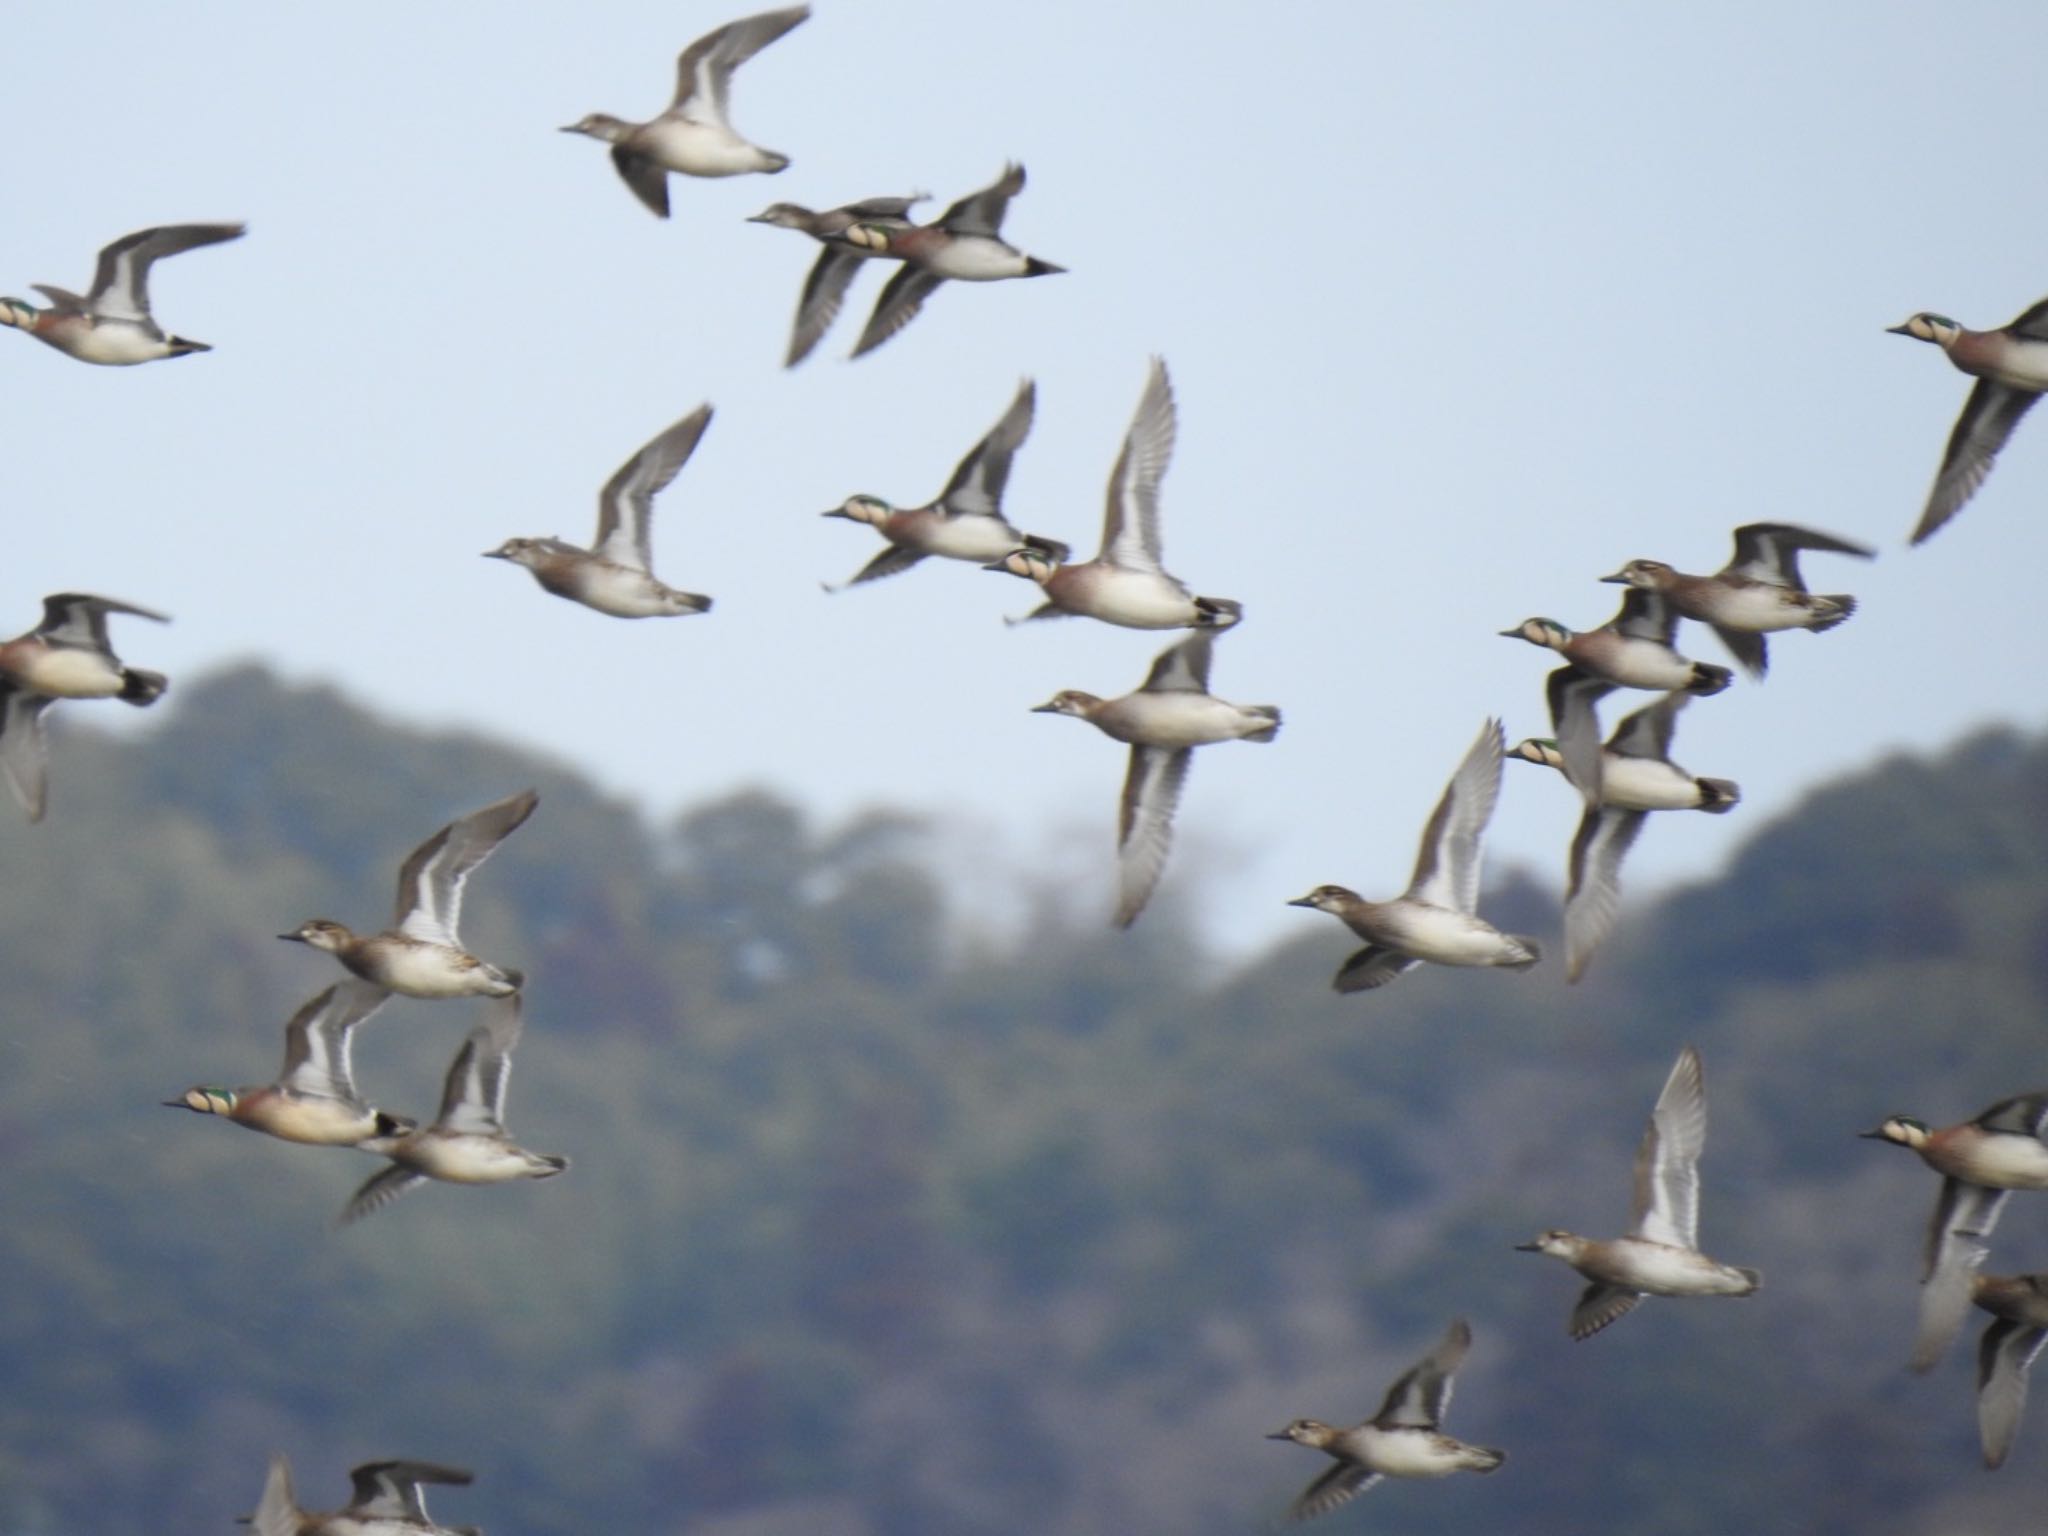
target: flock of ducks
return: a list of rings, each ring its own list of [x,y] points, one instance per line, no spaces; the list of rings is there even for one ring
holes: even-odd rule
[[[1560,654],[1545,688],[1554,735],[1507,746],[1501,721],[1489,718],[1459,763],[1425,829],[1409,887],[1385,902],[1326,884],[1290,904],[1330,913],[1364,941],[1335,974],[1340,993],[1381,988],[1421,963],[1526,970],[1542,958],[1535,939],[1501,932],[1478,915],[1482,844],[1509,757],[1557,770],[1584,802],[1567,861],[1566,974],[1576,982],[1617,918],[1621,863],[1651,811],[1727,812],[1741,801],[1735,782],[1692,775],[1670,758],[1677,719],[1691,698],[1726,692],[1735,673],[1675,648],[1681,618],[1709,626],[1751,679],[1766,676],[1770,633],[1835,628],[1856,611],[1852,595],[1810,593],[1797,566],[1802,551],[1870,558],[1870,548],[1790,523],[1737,527],[1729,564],[1704,576],[1638,558],[1601,580],[1627,587],[1617,615],[1591,631],[1535,616],[1501,633]],[[477,1184],[553,1177],[568,1161],[519,1148],[503,1126],[504,1093],[522,1024],[522,974],[469,953],[457,931],[466,881],[538,803],[525,791],[454,820],[415,849],[401,868],[393,926],[368,934],[319,918],[279,936],[331,955],[348,973],[292,1015],[278,1079],[240,1088],[199,1085],[167,1103],[301,1145],[358,1148],[388,1159],[340,1213],[352,1223],[428,1180]],[[885,546],[835,591],[903,573],[930,558],[961,561],[1035,582],[1041,605],[1011,624],[1070,615],[1128,628],[1192,631],[1159,654],[1139,689],[1112,699],[1069,688],[1035,709],[1083,720],[1131,749],[1120,806],[1116,924],[1136,922],[1159,880],[1193,749],[1227,741],[1273,742],[1282,722],[1277,706],[1231,704],[1208,691],[1215,636],[1245,618],[1238,600],[1197,594],[1163,566],[1159,486],[1174,449],[1178,415],[1165,362],[1155,358],[1110,477],[1100,551],[1077,564],[1068,543],[1015,528],[1001,508],[1012,459],[1031,429],[1036,391],[1029,379],[931,502],[906,508],[865,492],[822,514],[870,526]],[[2010,1098],[1946,1130],[1896,1115],[1866,1135],[1910,1148],[1945,1178],[1928,1239],[1914,1368],[1931,1368],[1977,1305],[1994,1317],[1980,1346],[1979,1417],[1986,1465],[2001,1465],[2018,1430],[2028,1368],[2048,1338],[2048,1275],[1986,1276],[1987,1241],[2010,1190],[2048,1189],[2048,1092]],[[910,323],[940,283],[1031,277],[1064,270],[1004,242],[1000,225],[1026,174],[1018,163],[926,225],[908,217],[923,195],[870,198],[820,212],[778,201],[752,221],[802,231],[822,247],[804,282],[784,363],[795,367],[818,346],[865,262],[897,262],[851,355],[869,353]],[[1760,1276],[1698,1250],[1699,1161],[1707,1128],[1704,1065],[1685,1047],[1657,1099],[1637,1158],[1630,1230],[1605,1241],[1552,1229],[1520,1248],[1561,1259],[1587,1280],[1567,1325],[1573,1339],[1590,1338],[1650,1296],[1750,1296]],[[670,107],[640,124],[597,112],[562,130],[603,140],[626,187],[657,216],[671,215],[669,179],[782,172],[790,157],[746,141],[730,125],[734,70],[808,18],[800,5],[721,26],[684,50]],[[605,483],[589,548],[554,537],[512,537],[487,555],[526,568],[544,590],[618,619],[707,614],[712,598],[670,586],[652,573],[653,500],[675,480],[712,421],[707,403],[650,440]],[[40,624],[0,646],[0,776],[32,821],[48,804],[43,714],[58,700],[111,698],[146,707],[164,694],[166,678],[122,663],[109,642],[108,617],[166,615],[89,593],[49,595]],[[1494,1471],[1505,1454],[1444,1435],[1440,1424],[1473,1331],[1459,1318],[1366,1421],[1346,1430],[1301,1418],[1276,1435],[1335,1459],[1291,1506],[1297,1520],[1330,1511],[1381,1479]],[[48,307],[0,298],[0,320],[85,363],[122,367],[211,350],[161,328],[150,313],[147,279],[156,260],[243,236],[240,223],[142,229],[105,247],[86,295],[38,284]],[[1979,332],[1922,312],[1892,330],[1942,347],[1953,365],[1976,379],[1911,542],[1931,537],[1979,489],[2016,424],[2048,386],[2048,300],[1998,330]],[[365,1102],[352,1075],[351,1039],[393,996],[476,1001],[482,1012],[449,1067],[437,1117],[427,1125]],[[423,1507],[422,1484],[468,1484],[467,1471],[392,1460],[356,1467],[352,1503],[328,1515],[299,1509],[283,1456],[275,1456],[252,1522],[259,1536],[442,1533]],[[1601,741],[1598,705],[1623,687],[1658,695]]]

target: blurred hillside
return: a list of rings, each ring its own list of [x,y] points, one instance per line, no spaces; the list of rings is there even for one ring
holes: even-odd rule
[[[1854,1137],[1896,1110],[1944,1124],[2048,1078],[2048,742],[1993,731],[1932,760],[1896,758],[1815,794],[1787,821],[1726,827],[1746,844],[1723,878],[1630,914],[1587,980],[1426,970],[1370,998],[1328,991],[1349,936],[1304,916],[1300,938],[1220,977],[1170,904],[1120,935],[1055,887],[1032,892],[1021,929],[998,943],[950,908],[914,813],[825,828],[771,796],[736,795],[655,829],[559,767],[479,738],[396,730],[335,694],[243,669],[182,686],[148,732],[60,737],[48,824],[0,819],[0,1532],[223,1529],[252,1506],[270,1450],[290,1451],[308,1504],[339,1504],[353,1462],[398,1454],[474,1466],[478,1484],[434,1499],[435,1514],[509,1535],[627,1530],[658,1536],[1219,1536],[1270,1522],[1323,1459],[1261,1438],[1296,1415],[1356,1420],[1457,1313],[1477,1334],[1447,1427],[1511,1455],[1498,1477],[1382,1486],[1319,1529],[1703,1535],[1741,1529],[1903,1536],[2038,1529],[2048,1502],[2048,1401],[1997,1475],[1977,1464],[1970,1346],[1924,1380],[1906,1374],[1920,1242],[1938,1180],[1913,1157]],[[403,853],[445,819],[531,783],[542,806],[471,885],[463,932],[478,951],[532,976],[507,1118],[524,1145],[573,1157],[562,1180],[478,1191],[432,1185],[346,1232],[330,1223],[373,1159],[283,1144],[158,1106],[192,1084],[268,1081],[286,1017],[337,971],[271,936],[312,915],[379,924]],[[1609,1236],[1626,1223],[1634,1143],[1682,1042],[1703,1050],[1714,1118],[1705,1161],[1702,1246],[1766,1274],[1754,1301],[1657,1302],[1583,1345],[1563,1333],[1578,1277],[1510,1247],[1553,1225]],[[471,1009],[400,1001],[360,1033],[356,1070],[373,1102],[429,1115]],[[2048,1269],[2048,1196],[2017,1196],[1999,1230],[1995,1269]],[[1503,882],[1484,908],[1506,926],[1556,938],[1550,871]]]

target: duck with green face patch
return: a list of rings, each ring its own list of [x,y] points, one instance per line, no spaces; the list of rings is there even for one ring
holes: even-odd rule
[[[241,223],[153,227],[123,237],[100,251],[93,284],[84,297],[47,284],[31,285],[51,302],[41,309],[15,298],[0,299],[0,325],[12,326],[81,361],[104,366],[126,366],[212,350],[208,344],[165,333],[151,317],[147,285],[150,268],[157,260],[202,246],[234,240],[246,232]]]
[[[1958,512],[1980,488],[2017,425],[2048,386],[2048,301],[2043,299],[2002,328],[1975,332],[1940,314],[1921,311],[1887,332],[1938,345],[1955,368],[1978,378],[1947,443],[1942,462],[1911,543],[1921,544]]]
[[[352,977],[325,990],[301,1008],[286,1025],[284,1066],[274,1083],[236,1088],[197,1086],[164,1105],[217,1116],[282,1140],[319,1146],[358,1146],[375,1137],[391,1136],[411,1128],[414,1122],[367,1105],[358,1092],[351,1070],[350,1041],[353,1030],[381,1009],[390,997],[384,989]]]
[[[1617,686],[1707,696],[1723,691],[1734,680],[1731,669],[1692,661],[1677,652],[1673,644],[1678,616],[1661,594],[1631,587],[1615,617],[1594,631],[1574,632],[1549,618],[1531,618],[1499,634],[1559,652],[1568,664],[1547,675],[1546,691],[1555,737],[1566,777],[1591,801],[1600,799],[1601,755],[1596,703]]]
[[[2048,1091],[2038,1091],[1998,1101],[1969,1121],[1937,1129],[1909,1115],[1892,1115],[1862,1137],[1911,1149],[1944,1179],[1926,1238],[1919,1324],[1911,1366],[1922,1372],[1933,1367],[1962,1326],[1973,1297],[1975,1277],[1989,1251],[1987,1243],[2011,1190],[2048,1190]]]

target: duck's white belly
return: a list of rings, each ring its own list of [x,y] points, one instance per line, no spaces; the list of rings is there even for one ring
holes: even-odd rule
[[[630,147],[647,154],[667,169],[698,177],[715,178],[768,170],[773,162],[764,152],[722,126],[681,119],[664,119],[636,135]]]
[[[101,321],[96,323],[68,325],[51,337],[52,343],[76,358],[94,364],[118,366],[132,365],[159,359],[169,355],[165,342],[148,328],[126,321]]]
[[[1114,700],[1110,708],[1098,714],[1095,723],[1108,734],[1121,741],[1153,747],[1176,749],[1231,740],[1273,728],[1272,719],[1245,711],[1240,706],[1202,693],[1140,693]]]
[[[937,517],[918,526],[905,544],[929,555],[988,564],[999,560],[1023,544],[1022,534],[1001,519],[975,515]]]
[[[1463,1459],[1439,1432],[1418,1428],[1384,1430],[1368,1424],[1355,1432],[1354,1439],[1363,1460],[1374,1470],[1391,1477],[1430,1478],[1447,1476],[1461,1469]]]
[[[2048,1145],[2035,1137],[2019,1134],[2000,1133],[1988,1135],[1971,1147],[1966,1163],[1952,1158],[1928,1159],[1942,1172],[1979,1186],[2003,1189],[2048,1189]]]
[[[2048,392],[2048,342],[2007,337],[1999,363],[1994,367],[1971,371],[2013,388],[2034,392]]]
[[[1649,811],[1696,808],[1700,802],[1700,792],[1693,778],[1666,761],[1602,754],[1601,803],[1622,810]]]
[[[954,280],[987,281],[1023,276],[1027,269],[1027,257],[1002,241],[983,236],[963,235],[948,241],[922,263],[932,275]]]
[[[1814,618],[1813,608],[1800,601],[1799,594],[1789,588],[1763,584],[1723,590],[1714,603],[1711,615],[1699,615],[1717,626],[1758,633],[1808,627]]]
[[[1157,573],[1129,570],[1097,562],[1056,572],[1048,586],[1049,595],[1069,611],[1126,627],[1159,629],[1195,626],[1200,616],[1191,597],[1172,579]]]
[[[242,1123],[281,1139],[308,1145],[354,1145],[376,1132],[375,1116],[360,1106],[333,1099],[278,1096],[264,1100]]]
[[[572,578],[570,596],[580,603],[611,616],[626,618],[662,617],[698,611],[679,599],[679,595],[646,571],[605,561],[579,563]]]
[[[531,1176],[534,1166],[528,1156],[494,1138],[478,1136],[426,1136],[407,1144],[401,1159],[416,1170],[438,1180],[462,1183],[495,1183]]]
[[[1748,1279],[1700,1253],[1659,1243],[1625,1238],[1608,1245],[1606,1259],[1595,1278],[1651,1294],[1668,1296],[1744,1294],[1752,1288]]]
[[[1481,966],[1502,963],[1510,947],[1502,934],[1481,919],[1446,908],[1402,900],[1391,905],[1391,910],[1382,913],[1380,925],[1384,935],[1374,934],[1375,942],[1386,942],[1415,958],[1447,965]]]
[[[27,691],[55,698],[96,698],[113,696],[121,692],[123,685],[122,670],[105,655],[95,651],[60,646],[41,649],[15,668],[15,676]]]
[[[1610,649],[1602,658],[1598,675],[1623,686],[1665,692],[1687,688],[1693,680],[1693,663],[1668,647],[1646,640],[1624,637],[1620,644]]]
[[[379,952],[368,978],[394,991],[418,998],[441,998],[476,995],[497,989],[485,969],[464,952],[436,944],[412,944]]]

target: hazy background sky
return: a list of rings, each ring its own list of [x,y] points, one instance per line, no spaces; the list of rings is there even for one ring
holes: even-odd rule
[[[2048,206],[2032,193],[2044,17],[2034,5],[1714,6],[983,4],[832,0],[737,74],[735,125],[794,161],[782,176],[672,182],[675,218],[654,220],[616,178],[601,145],[555,131],[593,109],[644,119],[668,101],[677,51],[745,5],[157,7],[79,3],[14,11],[0,137],[9,147],[0,292],[87,284],[100,245],[147,224],[246,218],[249,238],[159,265],[152,290],[161,322],[219,351],[131,370],[97,369],[1,335],[9,555],[0,571],[0,633],[28,626],[43,592],[82,587],[166,608],[175,626],[119,625],[124,655],[182,678],[237,657],[340,684],[401,718],[539,741],[657,813],[760,780],[834,817],[889,802],[961,817],[972,849],[1030,865],[1076,855],[1106,916],[1123,749],[1078,724],[1026,713],[1060,687],[1125,692],[1172,638],[1075,621],[1005,630],[1038,596],[1026,583],[946,562],[828,598],[879,546],[870,532],[816,516],[856,489],[920,503],[1032,375],[1041,409],[1009,486],[1014,521],[1093,551],[1107,474],[1155,351],[1172,366],[1182,434],[1163,492],[1167,566],[1201,592],[1240,598],[1249,617],[1217,650],[1215,691],[1287,713],[1278,743],[1204,750],[1181,808],[1182,851],[1234,863],[1206,911],[1218,939],[1237,944],[1309,921],[1280,903],[1325,880],[1383,895],[1405,885],[1418,827],[1484,714],[1538,734],[1548,655],[1494,633],[1531,613],[1592,627],[1619,597],[1593,579],[1640,555],[1711,571],[1741,521],[1800,521],[1880,546],[1876,564],[1809,556],[1809,583],[1863,599],[1847,627],[1774,641],[1774,675],[1689,710],[1675,755],[1696,772],[1739,779],[1751,822],[1858,762],[2005,717],[2039,725],[2043,620],[2009,576],[2048,567],[2048,422],[2026,422],[1979,499],[1922,551],[1904,548],[1968,383],[1933,349],[1882,332],[1921,307],[1992,327],[2048,293]],[[778,198],[820,206],[923,188],[943,207],[1015,158],[1030,171],[1004,233],[1070,276],[941,290],[907,332],[856,365],[843,360],[888,268],[862,275],[836,330],[802,369],[779,367],[811,241],[742,220]],[[623,623],[557,600],[481,553],[512,533],[589,539],[598,486],[653,433],[708,398],[718,416],[655,519],[657,573],[718,600],[708,618]],[[1562,782],[1513,765],[1491,845],[1502,858],[1558,869],[1576,813]],[[1741,831],[1734,820],[1663,817],[1633,859],[1635,889],[1709,866]],[[1725,661],[1711,635],[1687,628],[1688,653]]]

